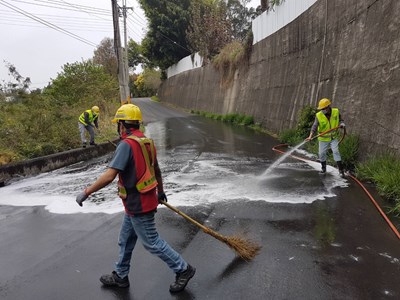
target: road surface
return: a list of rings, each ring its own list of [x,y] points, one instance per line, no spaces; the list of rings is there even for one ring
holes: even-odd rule
[[[333,168],[322,178],[318,173],[319,165],[300,162],[288,158],[265,176],[261,176],[279,156],[270,149],[279,142],[272,137],[249,130],[194,116],[146,99],[139,99],[134,102],[141,107],[146,124],[146,133],[155,140],[165,181],[165,187],[170,203],[201,223],[224,235],[244,234],[248,238],[262,245],[261,253],[251,262],[241,261],[227,246],[201,230],[167,208],[160,206],[156,218],[160,234],[196,268],[197,272],[184,292],[172,296],[167,289],[175,277],[164,263],[150,254],[138,243],[133,256],[130,277],[131,287],[127,289],[107,289],[102,287],[98,277],[111,271],[118,254],[117,240],[123,213],[120,201],[115,195],[115,183],[88,199],[82,208],[75,203],[75,196],[105,169],[110,155],[30,178],[22,179],[0,189],[0,299],[30,299],[400,299],[400,243],[361,189],[351,181],[341,179]]]

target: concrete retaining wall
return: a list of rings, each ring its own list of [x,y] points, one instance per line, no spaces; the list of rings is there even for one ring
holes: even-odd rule
[[[54,170],[77,162],[86,160],[104,155],[115,150],[115,146],[110,143],[104,143],[93,147],[72,150],[24,161],[0,166],[0,187],[6,183],[6,182],[15,177],[35,175],[40,173]]]
[[[248,66],[243,67],[236,71],[234,79],[227,83],[221,74],[211,66],[184,72],[170,78],[162,83],[159,92],[160,100],[188,109],[193,109],[223,114],[236,112],[251,115],[266,128],[276,133],[296,125],[299,111],[306,105],[317,105],[318,100],[323,97],[332,98],[333,105],[340,108],[345,120],[349,132],[359,135],[361,140],[361,159],[368,154],[390,149],[400,152],[400,119],[397,115],[400,105],[400,1],[392,0],[319,0],[302,15],[274,34],[254,45]]]

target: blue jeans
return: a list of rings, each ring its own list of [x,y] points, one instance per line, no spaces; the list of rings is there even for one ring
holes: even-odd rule
[[[115,266],[115,270],[119,277],[123,278],[127,276],[129,272],[132,253],[138,237],[139,237],[145,249],[151,253],[159,257],[176,273],[182,272],[186,270],[188,265],[181,255],[174,250],[167,242],[160,238],[155,226],[155,222],[154,218],[155,212],[134,216],[130,216],[125,213],[119,237],[118,245],[120,246],[119,259]]]
[[[341,156],[339,150],[339,143],[338,139],[334,139],[328,142],[320,141],[319,142],[319,158],[321,162],[325,162],[327,159],[327,152],[329,148],[330,146],[331,148],[333,153],[333,157],[336,162],[339,161],[341,161]]]

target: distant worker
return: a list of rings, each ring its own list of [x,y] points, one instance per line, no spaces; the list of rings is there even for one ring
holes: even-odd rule
[[[90,109],[85,111],[80,115],[78,124],[83,148],[85,148],[87,144],[85,132],[88,131],[90,136],[90,145],[96,145],[94,140],[95,136],[94,128],[95,126],[98,130],[98,119],[100,110],[98,106],[94,106]]]
[[[155,146],[153,140],[146,138],[140,129],[142,115],[138,106],[131,104],[125,104],[120,107],[116,113],[113,123],[117,123],[121,140],[107,169],[96,181],[77,196],[76,201],[80,206],[93,193],[108,185],[119,175],[118,187],[119,191],[119,196],[122,200],[125,210],[118,241],[119,249],[119,257],[111,274],[101,275],[100,280],[105,287],[115,287],[126,288],[130,286],[128,274],[130,270],[132,253],[139,238],[145,249],[165,262],[172,271],[176,274],[175,281],[171,284],[169,289],[171,293],[180,292],[185,288],[190,279],[194,276],[196,269],[190,265],[164,240],[159,236],[155,224],[155,214],[160,200],[168,201],[164,191],[161,172],[158,164]]]
[[[331,102],[328,98],[324,98],[319,101],[318,110],[320,111],[316,113],[316,117],[311,129],[310,135],[305,140],[310,141],[318,129],[318,135],[329,130],[337,127],[344,128],[345,126],[344,122],[341,116],[338,108],[331,108]],[[330,146],[333,153],[333,157],[336,163],[340,173],[343,178],[344,174],[344,169],[339,150],[339,134],[338,130],[333,130],[333,131],[318,137],[319,143],[319,157],[322,168],[320,172],[322,174],[326,173],[326,168],[327,152]]]

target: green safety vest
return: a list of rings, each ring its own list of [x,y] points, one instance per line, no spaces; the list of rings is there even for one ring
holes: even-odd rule
[[[318,112],[316,115],[317,118],[319,123],[318,128],[318,132],[319,134],[329,130],[338,126],[339,126],[339,109],[335,108],[331,108],[331,115],[329,121],[328,119],[323,113],[322,111]],[[339,137],[339,132],[336,130],[333,131],[319,137],[318,138],[319,142],[320,141],[328,142]]]
[[[87,112],[89,115],[89,123],[91,123],[95,121],[98,117],[98,114],[93,114],[92,110],[90,109],[88,110],[87,110],[81,114],[79,118],[79,122],[80,122],[86,126],[88,125],[85,121],[84,113]]]

